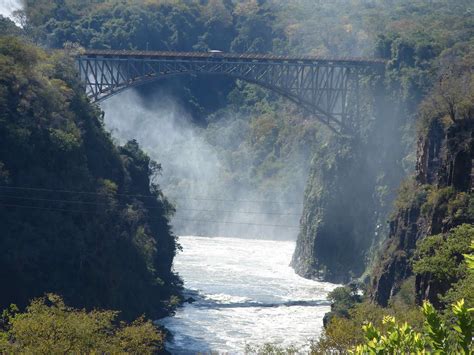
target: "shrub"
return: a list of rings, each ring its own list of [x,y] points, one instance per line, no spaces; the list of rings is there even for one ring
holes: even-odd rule
[[[402,324],[397,323],[395,317],[391,316],[384,317],[383,324],[388,325],[388,329],[384,331],[380,330],[370,322],[362,327],[364,332],[365,342],[352,349],[351,354],[419,353],[432,352],[442,354],[448,353],[471,354],[474,349],[473,343],[474,321],[472,315],[474,308],[467,308],[463,298],[452,305],[452,322],[446,323],[428,300],[423,303],[422,310],[425,319],[423,332],[417,332],[406,322]],[[473,253],[465,255],[469,273],[474,274]],[[466,232],[469,226],[459,226],[455,233]],[[474,243],[471,243],[471,251],[474,250]]]
[[[425,317],[424,332],[416,332],[408,323],[398,324],[394,316],[385,316],[383,323],[388,326],[387,331],[383,332],[378,329],[370,322],[362,327],[365,335],[365,342],[355,347],[350,353],[357,354],[416,353],[434,352],[443,354],[450,353],[470,354],[473,349],[472,338],[472,334],[474,330],[474,321],[471,315],[474,309],[469,309],[465,306],[464,299],[452,305],[452,311],[454,319],[454,324],[449,326],[443,322],[440,316],[434,308],[429,302],[425,301],[422,308]]]
[[[418,244],[414,259],[413,266],[415,274],[422,275],[431,275],[432,281],[450,288],[448,294],[456,293],[456,298],[449,297],[445,301],[451,303],[457,299],[465,298],[468,306],[472,306],[472,300],[474,292],[474,284],[465,281],[473,277],[469,275],[467,265],[463,260],[463,255],[469,252],[470,245],[471,241],[474,237],[474,226],[468,224],[464,224],[452,229],[446,236],[441,234],[427,237],[421,240]],[[444,295],[440,295],[442,300]]]
[[[311,354],[324,354],[334,352],[338,352],[342,353],[348,349],[352,348],[363,340],[363,332],[360,326],[355,320],[338,317],[333,317],[329,322],[318,341],[312,344],[311,349]]]
[[[117,311],[101,310],[87,311],[74,309],[65,305],[61,297],[53,294],[49,294],[44,297],[32,300],[24,313],[19,313],[17,307],[13,305],[2,313],[0,333],[0,353],[24,353],[47,354],[72,353],[124,353],[151,354],[163,348],[164,336],[153,324],[142,317],[129,324],[115,321],[118,315]]]

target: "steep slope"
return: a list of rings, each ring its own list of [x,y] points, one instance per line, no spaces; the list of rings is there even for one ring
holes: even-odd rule
[[[416,278],[415,288],[418,300],[426,298],[438,305],[440,299],[463,275],[455,275],[451,278],[435,277],[429,268],[416,266],[417,260],[431,257],[450,244],[463,244],[462,238],[465,233],[459,232],[450,237],[448,232],[458,225],[474,223],[473,171],[474,149],[474,78],[472,72],[472,46],[459,51],[456,57],[448,51],[441,57],[437,80],[430,93],[422,102],[419,113],[419,134],[416,169],[414,176],[402,185],[390,225],[389,237],[382,249],[379,261],[374,270],[371,288],[371,298],[380,304],[385,306],[407,278],[415,274]],[[462,262],[462,247],[448,258],[456,260],[451,269]],[[453,239],[457,234],[461,238],[457,241]]]
[[[449,101],[456,92],[462,92],[462,81],[451,85],[449,78],[458,75],[450,71],[453,64],[465,55],[466,68],[471,62],[466,54],[472,45],[472,19],[466,15],[469,11],[464,2],[457,3],[438,1],[429,6],[423,1],[405,1],[399,0],[388,6],[372,4],[372,6],[354,5],[349,18],[360,11],[360,18],[369,19],[371,11],[379,6],[378,20],[368,33],[377,36],[374,48],[376,56],[386,59],[386,69],[383,83],[375,81],[373,110],[366,104],[361,115],[369,122],[361,125],[357,144],[332,144],[332,155],[324,151],[316,153],[305,194],[305,205],[297,247],[293,261],[296,271],[304,276],[317,277],[330,281],[344,282],[364,275],[363,270],[367,267],[365,275],[369,273],[377,249],[390,232],[386,222],[399,184],[403,176],[412,173],[415,165],[415,146],[417,109],[423,99],[442,78],[447,90],[435,94]],[[360,31],[367,30],[367,25],[361,25],[358,19],[352,19],[351,24]],[[430,119],[439,118],[440,113],[431,112]],[[456,97],[455,106],[462,101]],[[438,75],[441,67],[445,74]],[[329,158],[325,163],[323,155]]]
[[[144,313],[154,317],[166,314],[170,297],[175,294],[180,281],[170,270],[177,244],[168,224],[167,216],[172,212],[158,187],[150,183],[150,177],[160,169],[139,148],[137,143],[132,141],[122,147],[115,146],[103,128],[99,112],[89,104],[76,78],[71,60],[66,55],[58,53],[51,55],[15,37],[0,37],[0,279],[4,286],[0,295],[0,309],[13,303],[23,306],[32,298],[51,292],[59,294],[71,305],[77,307],[118,309],[127,319]]]
[[[421,136],[419,141],[417,167],[414,181],[409,181],[402,189],[398,202],[398,209],[391,221],[389,238],[385,244],[377,267],[374,271],[371,288],[373,300],[385,307],[392,296],[396,294],[404,280],[414,275],[412,261],[419,241],[429,236],[447,232],[456,226],[465,223],[474,224],[474,198],[471,193],[474,185],[472,173],[474,154],[474,124],[473,119],[456,122],[446,127],[436,118],[431,122],[426,134]],[[451,287],[450,283],[440,283],[428,273],[416,274],[416,293],[419,299],[427,298],[437,305],[439,294],[443,294]]]
[[[375,205],[373,198],[373,188],[375,184],[375,175],[370,173],[366,152],[360,141],[341,139],[336,139],[318,152],[313,160],[310,175],[305,194],[305,206],[301,223],[301,228],[292,262],[296,272],[304,277],[317,278],[339,283],[348,282],[352,277],[360,275],[364,272],[366,252],[373,241],[372,236],[376,220]]]

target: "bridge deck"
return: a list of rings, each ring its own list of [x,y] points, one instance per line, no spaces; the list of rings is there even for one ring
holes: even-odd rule
[[[235,61],[246,62],[269,62],[315,64],[340,65],[343,66],[381,66],[385,65],[385,61],[381,59],[367,58],[354,58],[350,57],[334,58],[323,57],[305,56],[298,57],[266,54],[250,54],[226,53],[222,52],[218,53],[204,52],[182,52],[160,51],[142,51],[120,50],[95,50],[87,49],[80,56],[93,57],[114,58],[167,59],[176,60],[180,59],[189,60]]]

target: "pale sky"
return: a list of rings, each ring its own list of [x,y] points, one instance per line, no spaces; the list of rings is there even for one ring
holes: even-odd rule
[[[11,16],[12,12],[20,8],[21,6],[21,0],[0,0],[0,14],[4,16],[9,17]]]

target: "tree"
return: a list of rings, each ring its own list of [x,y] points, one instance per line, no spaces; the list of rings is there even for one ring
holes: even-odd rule
[[[123,322],[117,323],[116,319],[119,312],[101,310],[87,311],[74,309],[66,306],[61,297],[53,294],[48,294],[44,297],[32,300],[25,312],[20,313],[15,305],[11,305],[8,309],[3,312],[0,322],[0,353],[24,353],[47,354],[72,353],[123,353],[152,354],[163,349],[164,336],[153,324],[142,317],[129,324]]]

